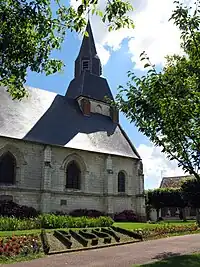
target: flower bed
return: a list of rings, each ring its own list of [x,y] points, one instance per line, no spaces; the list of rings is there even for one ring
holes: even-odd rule
[[[69,252],[72,251],[86,248],[93,249],[91,248],[101,247],[124,244],[124,243],[131,242],[138,242],[139,240],[133,237],[131,237],[125,233],[115,232],[115,230],[108,228],[103,227],[101,228],[96,228],[92,229],[92,228],[87,229],[75,230],[69,229],[69,233],[71,236],[70,240],[72,244],[70,248],[63,242],[58,235],[53,234],[53,232],[47,234],[48,243],[50,247],[49,254]],[[64,233],[64,231],[61,232]]]
[[[25,219],[21,219],[10,217],[0,217],[0,231],[6,231],[23,230],[38,229],[43,228],[47,229],[68,228],[75,228],[96,227],[109,227],[113,224],[113,220],[109,217],[105,217],[103,216],[98,218],[78,217],[66,216],[50,214],[45,214],[39,216],[35,218]]]
[[[39,237],[39,236],[30,235],[28,236],[13,236],[9,238],[1,238],[0,241],[0,257],[4,256],[8,257],[11,256],[24,255],[24,256],[35,253],[39,253],[41,250],[41,243]]]
[[[195,232],[200,229],[198,227],[196,224],[186,225],[175,225],[165,224],[154,228],[139,229],[135,230],[134,231],[140,234],[146,239],[156,237],[163,236],[171,234],[181,233],[188,232]]]

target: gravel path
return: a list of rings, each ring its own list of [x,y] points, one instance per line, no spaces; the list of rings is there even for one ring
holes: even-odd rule
[[[148,241],[132,244],[100,249],[77,252],[66,254],[52,255],[45,258],[34,260],[30,262],[26,262],[9,265],[0,265],[2,267],[10,267],[8,266],[17,267],[130,267],[134,264],[140,264],[161,259],[168,256],[180,255],[183,254],[196,252],[200,251],[200,234],[191,234],[193,235],[188,235],[176,237],[172,237],[158,240]]]

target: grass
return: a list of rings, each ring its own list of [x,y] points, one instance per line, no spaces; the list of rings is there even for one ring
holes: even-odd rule
[[[200,266],[199,261],[200,263],[200,254],[196,254],[192,255],[189,255],[177,257],[173,257],[165,259],[162,259],[161,261],[149,264],[141,265],[139,266],[148,267],[170,267],[177,266],[184,267],[188,266],[193,267]],[[114,226],[116,226],[127,229],[131,230],[140,229],[138,228],[146,229],[144,228],[152,229],[161,225],[165,223],[169,223],[171,225],[175,225],[192,224],[196,221],[189,221],[185,222],[179,221],[166,221],[162,222],[153,224],[147,223],[135,223],[131,222],[125,223],[114,223]],[[11,263],[23,261],[29,261],[37,258],[44,257],[44,256],[43,252],[39,254],[33,254],[26,256],[4,257],[0,256],[0,264]],[[35,229],[31,230],[27,230],[7,231],[0,231],[0,237],[8,237],[13,235],[20,236],[32,234],[39,234],[41,233],[41,229]],[[181,233],[179,234],[177,233],[166,235],[169,236],[191,234],[193,233],[190,232],[186,233]],[[47,229],[45,232],[50,233],[54,231],[54,229]],[[78,230],[81,228],[77,228],[73,230]],[[70,230],[68,229],[61,229],[64,230]],[[195,232],[196,233],[200,231]],[[198,266],[197,264],[198,261]]]
[[[158,223],[153,224],[147,223],[124,222],[114,223],[114,226],[123,228],[131,230],[138,229],[146,229],[144,228],[152,229],[161,225],[165,223],[170,223],[170,225],[179,225],[188,224],[192,224],[196,221],[193,220],[191,220],[186,222],[180,221],[166,221]],[[18,236],[22,235],[35,234],[40,234],[41,230],[42,229],[34,229],[32,230],[25,230],[7,231],[0,231],[0,237],[6,237],[14,235]],[[46,231],[47,233],[50,232],[54,231],[55,229],[47,229]],[[71,228],[74,230],[79,230],[79,228]],[[59,230],[60,229],[58,229],[55,230]]]
[[[30,254],[26,256],[18,255],[19,256],[10,257],[12,256],[7,257],[3,256],[0,256],[0,265],[3,264],[9,264],[25,261],[30,261],[35,259],[40,258],[45,256],[44,253],[39,253],[37,254]]]
[[[138,229],[146,229],[144,228],[152,229],[157,227],[163,224],[165,224],[169,223],[171,225],[186,225],[195,223],[195,221],[193,220],[191,220],[186,222],[180,221],[163,221],[159,223],[151,224],[153,223],[138,223],[128,222],[124,222],[114,223],[114,227],[115,226],[131,230]]]
[[[134,265],[134,267],[155,267],[199,267],[200,265],[200,254],[193,254],[191,255],[184,255],[180,256],[168,257],[164,256],[162,260],[152,263],[145,264],[141,265]]]

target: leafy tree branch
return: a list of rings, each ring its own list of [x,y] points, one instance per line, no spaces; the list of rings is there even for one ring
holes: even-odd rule
[[[51,57],[52,51],[61,49],[61,45],[66,36],[67,30],[74,31],[80,33],[84,33],[86,22],[86,15],[88,11],[101,17],[102,21],[107,24],[109,30],[117,30],[123,27],[134,28],[133,21],[128,17],[127,13],[133,10],[133,8],[128,1],[118,0],[109,0],[106,4],[105,10],[99,10],[98,6],[99,0],[83,0],[76,11],[73,7],[62,4],[60,0],[0,0],[0,15],[1,19],[0,30],[0,85],[6,86],[9,93],[15,99],[22,99],[26,94],[26,90],[24,86],[26,79],[28,69],[34,72],[41,73],[48,75],[61,71],[64,65],[62,61]],[[53,10],[52,5],[55,6]]]
[[[182,167],[185,171],[194,175],[197,180],[200,180],[199,167],[200,169],[200,74],[200,56],[199,52],[200,42],[200,4],[197,0],[195,11],[192,13],[191,8],[185,7],[182,3],[175,1],[176,7],[170,18],[179,29],[181,33],[181,46],[183,51],[183,55],[175,55],[166,57],[167,62],[161,72],[157,72],[155,67],[150,61],[145,52],[141,53],[141,60],[145,62],[144,66],[147,70],[146,76],[138,77],[131,71],[128,72],[129,81],[126,86],[120,86],[116,99],[116,104],[119,108],[131,122],[134,122],[139,131],[146,135],[155,145],[162,148],[162,152],[166,154],[169,159],[178,161],[178,166]]]

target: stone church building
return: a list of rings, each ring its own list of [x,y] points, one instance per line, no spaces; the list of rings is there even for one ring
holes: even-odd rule
[[[67,212],[80,208],[94,209],[111,214],[125,210],[134,210],[142,220],[145,217],[144,180],[142,162],[138,153],[119,123],[119,116],[118,111],[110,106],[106,98],[113,99],[107,80],[101,76],[102,72],[101,63],[96,51],[95,45],[90,23],[88,22],[87,29],[89,37],[84,36],[78,56],[75,62],[75,74],[64,96],[44,90],[33,88],[27,88],[29,96],[21,101],[12,100],[5,88],[0,87],[0,199],[11,199],[19,204],[31,206],[43,212],[63,211]]]

